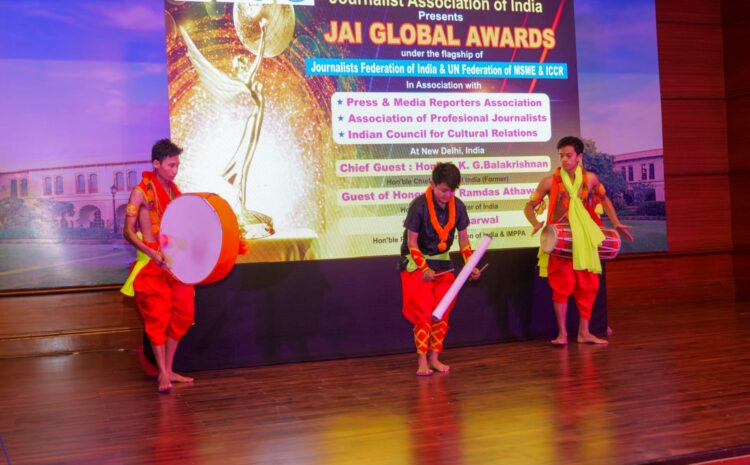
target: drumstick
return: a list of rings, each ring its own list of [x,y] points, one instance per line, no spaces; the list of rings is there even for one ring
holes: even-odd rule
[[[491,236],[485,236],[478,248],[471,256],[457,277],[433,312],[433,319],[438,320],[442,319],[443,315],[466,281],[477,264],[481,259],[492,241]]]
[[[434,277],[437,277],[454,271],[454,268],[451,268],[451,269],[440,272],[435,274]]]
[[[480,270],[479,269],[480,273],[484,271],[489,265],[489,263],[485,264]]]

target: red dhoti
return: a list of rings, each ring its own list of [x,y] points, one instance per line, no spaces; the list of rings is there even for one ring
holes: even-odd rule
[[[548,280],[553,293],[553,302],[561,304],[566,304],[570,295],[572,294],[578,308],[581,319],[590,320],[593,306],[599,287],[599,275],[585,270],[573,270],[573,260],[555,256],[550,256],[548,267]]]
[[[163,345],[168,337],[175,340],[180,340],[194,322],[194,286],[183,284],[150,260],[147,265],[138,273],[133,284],[135,291],[135,300],[138,308],[144,320],[145,330],[153,345]],[[158,250],[158,244],[145,242],[151,249]]]
[[[432,313],[455,280],[455,276],[450,272],[436,277],[434,281],[422,281],[423,274],[419,271],[409,272],[403,269],[401,276],[403,299],[402,313],[414,326],[414,339],[418,354],[425,354],[428,350],[441,353],[444,339],[448,329],[448,318],[455,303],[455,299],[449,306],[441,320],[433,323]]]

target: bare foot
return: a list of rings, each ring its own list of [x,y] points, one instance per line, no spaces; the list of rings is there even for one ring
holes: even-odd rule
[[[606,332],[607,337],[611,337],[613,333],[612,327],[608,326]]]
[[[568,339],[567,335],[559,335],[558,337],[550,341],[553,346],[566,346],[568,343]]]
[[[597,337],[592,334],[586,334],[584,335],[579,335],[577,339],[579,343],[604,344],[603,345],[609,344],[608,343],[608,341]]]
[[[448,365],[444,364],[439,360],[437,352],[431,352],[429,356],[429,364],[430,368],[438,372],[442,373],[446,373],[450,371],[450,367]]]
[[[430,362],[430,367],[434,370],[441,373],[446,373],[450,371],[450,366],[444,364],[438,360],[435,360]]]
[[[170,380],[165,377],[160,376],[157,378],[158,384],[158,392],[161,393],[169,393],[173,387],[170,381]]]
[[[425,355],[419,355],[418,358],[418,369],[416,372],[416,376],[428,376],[432,375],[432,371],[428,363]]]
[[[195,378],[183,376],[177,373],[172,372],[169,377],[169,381],[173,382],[184,383],[193,383]]]

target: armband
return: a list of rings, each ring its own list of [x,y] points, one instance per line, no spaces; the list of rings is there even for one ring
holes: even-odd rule
[[[606,190],[603,184],[599,184],[596,190],[597,195],[600,197],[605,197],[606,195]]]
[[[470,245],[466,245],[460,252],[463,259],[464,263],[468,262],[469,259],[472,255],[472,250]]]
[[[424,256],[420,250],[416,248],[409,248],[410,254],[416,265],[418,270],[424,272],[428,267],[426,260]]]
[[[125,213],[127,217],[136,217],[138,213],[138,208],[135,204],[128,203],[126,206]]]
[[[528,203],[530,205],[533,207],[534,211],[537,215],[541,215],[546,209],[546,204],[543,199],[542,195],[538,191],[534,191],[534,192],[530,197]]]

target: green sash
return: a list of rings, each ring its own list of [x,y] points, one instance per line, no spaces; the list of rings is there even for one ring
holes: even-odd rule
[[[428,256],[425,256],[426,261],[427,260],[450,261],[449,252],[447,251],[440,254]],[[406,255],[407,264],[406,265],[406,271],[411,272],[416,271],[418,268],[412,256],[410,255]]]

